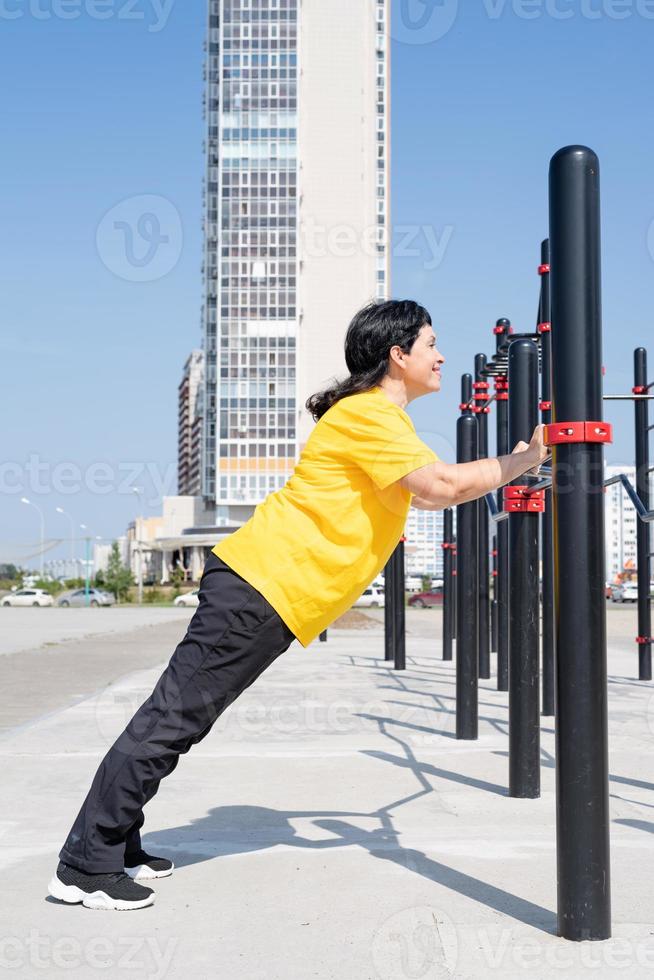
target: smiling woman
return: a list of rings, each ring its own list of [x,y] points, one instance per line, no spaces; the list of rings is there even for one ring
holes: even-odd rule
[[[140,846],[144,804],[156,794],[161,780],[175,769],[180,756],[208,734],[218,716],[297,639],[304,649],[355,602],[386,565],[404,530],[413,493],[432,505],[455,501],[464,492],[500,486],[535,464],[534,456],[524,452],[510,457],[511,464],[493,459],[460,467],[447,467],[418,436],[405,406],[413,399],[439,390],[441,357],[428,312],[416,302],[403,300],[370,303],[355,315],[346,332],[345,357],[350,376],[308,399],[305,405],[317,422],[285,487],[267,497],[244,525],[214,547],[206,563],[198,592],[199,604],[185,634],[152,692],[104,758],[59,855],[60,863],[50,885],[51,894],[66,901],[100,902],[103,908],[140,908],[153,903],[153,891],[125,880],[127,875],[153,877],[172,873],[172,862],[147,855]]]

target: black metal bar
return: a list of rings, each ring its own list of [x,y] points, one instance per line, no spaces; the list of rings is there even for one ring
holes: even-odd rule
[[[507,519],[500,519],[497,528],[497,574],[496,578],[498,630],[497,647],[497,691],[508,691],[509,661],[509,604],[508,593],[509,571],[508,525]],[[503,398],[496,402],[496,456],[509,454],[508,415],[509,401]],[[512,330],[510,319],[504,317],[497,319],[495,329],[496,351],[505,342]],[[502,489],[496,495],[497,504],[495,510],[497,515],[492,519],[497,520],[498,513],[502,511]],[[507,374],[498,376],[496,383],[507,384]]]
[[[453,557],[452,552],[453,530],[453,512],[451,508],[445,508],[443,514],[443,606],[442,629],[442,660],[452,661],[453,606],[452,597],[454,580],[452,575]]]
[[[539,649],[539,597],[538,593],[539,527],[538,513],[516,512],[509,515],[509,547],[511,558],[509,585],[510,624],[509,629],[509,796],[521,798],[537,798],[540,794]],[[528,443],[538,421],[538,353],[536,344],[530,340],[514,340],[509,347],[509,380],[511,395],[509,406],[509,441],[512,446],[521,440]],[[525,474],[512,482],[524,486],[530,482]]]
[[[457,644],[456,667],[456,739],[476,739],[478,735],[478,528],[478,509],[477,500],[457,505]],[[476,460],[478,448],[478,430],[476,417],[466,408],[457,423],[457,461],[461,463]],[[472,377],[468,374],[462,377],[462,404],[467,404],[466,389],[471,389]]]
[[[652,680],[651,614],[650,589],[650,525],[638,520],[637,529],[638,634],[639,680]],[[649,414],[647,401],[635,403],[635,443],[636,489],[645,509],[649,509],[649,438],[648,434]],[[647,351],[641,347],[634,350],[634,387],[645,387],[647,382]]]
[[[491,604],[491,652],[497,652],[498,644],[498,611],[497,588],[497,536],[495,533],[492,538],[492,568],[493,598]]]
[[[405,592],[404,545],[405,538],[402,536],[396,548],[396,556],[394,569],[395,575],[395,618],[394,669],[399,670],[404,670],[406,666],[406,660],[405,639],[406,635],[405,622],[406,599]]]
[[[541,711],[543,716],[553,716],[555,712],[555,688],[554,617],[552,496],[551,489],[545,489],[545,510],[542,515],[541,522],[542,600],[542,702]],[[541,420],[544,425],[552,422],[551,401],[552,397],[551,378],[552,367],[551,348],[551,330],[542,329],[541,336]],[[548,270],[550,263],[549,239],[545,239],[541,244],[541,292],[539,323],[551,325],[550,274]]]
[[[603,940],[611,935],[607,711],[604,500],[602,491],[603,449],[601,442],[555,445],[553,455],[553,507],[554,511],[556,680],[556,747],[558,934],[570,940]],[[599,163],[595,152],[584,146],[567,146],[555,153],[549,171],[551,276],[554,418],[575,421],[602,421]]]
[[[490,678],[490,620],[488,522],[488,512],[484,500],[480,499],[477,503],[478,509],[478,540],[479,612],[478,627],[479,633],[478,650],[479,678],[484,679]],[[475,405],[478,430],[478,459],[488,458],[488,412],[483,410],[488,407],[488,397],[475,399]],[[475,357],[475,382],[488,384],[483,373],[487,362],[486,354],[478,353]],[[476,394],[480,395],[484,392],[477,389]]]
[[[654,399],[654,395],[636,394],[629,395],[617,394],[613,394],[609,395],[604,395],[602,400],[631,400],[635,402],[642,401],[646,401]]]
[[[603,484],[604,488],[620,482],[635,508],[637,515],[642,521],[651,523],[654,519],[654,510],[647,510],[625,473],[621,473],[606,479]],[[491,494],[486,494],[488,508],[493,520],[498,521],[505,519],[508,515],[498,512],[496,503]],[[552,477],[540,480],[529,487],[529,493],[542,489],[546,489],[552,486]]]
[[[397,553],[397,547],[390,556],[385,567],[384,580],[384,608],[385,612],[384,616],[385,632],[385,661],[394,661],[395,657],[395,598],[396,590],[395,571],[394,567]]]
[[[457,541],[456,537],[453,537],[452,560],[452,575],[453,579],[452,586],[452,607],[453,611],[452,616],[452,639],[456,641],[457,635],[457,590],[456,586],[457,568]]]

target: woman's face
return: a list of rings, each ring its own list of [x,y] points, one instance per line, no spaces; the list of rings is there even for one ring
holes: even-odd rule
[[[441,373],[440,368],[445,359],[436,347],[436,335],[431,325],[424,325],[421,330],[412,347],[409,356],[405,355],[405,366],[404,379],[409,399],[429,392],[439,391],[441,386]]]

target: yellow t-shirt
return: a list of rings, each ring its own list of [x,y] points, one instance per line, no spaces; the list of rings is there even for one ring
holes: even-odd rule
[[[305,648],[352,604],[385,566],[403,533],[412,494],[395,483],[412,471],[440,458],[417,436],[411,416],[389,399],[381,387],[341,398],[318,420],[286,485],[259,504],[248,521],[211,550],[266,598]]]

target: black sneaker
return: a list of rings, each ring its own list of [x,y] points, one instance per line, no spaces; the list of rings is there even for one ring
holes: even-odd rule
[[[55,874],[49,884],[48,891],[51,896],[66,903],[81,903],[86,907],[92,909],[106,909],[125,910],[142,908],[153,904],[155,895],[152,889],[135,883],[125,872],[117,872],[90,874],[60,861]]]
[[[152,856],[141,850],[130,855],[125,855],[124,864],[124,870],[131,878],[140,880],[158,878],[169,876],[173,873],[174,866],[173,862],[165,858]]]

